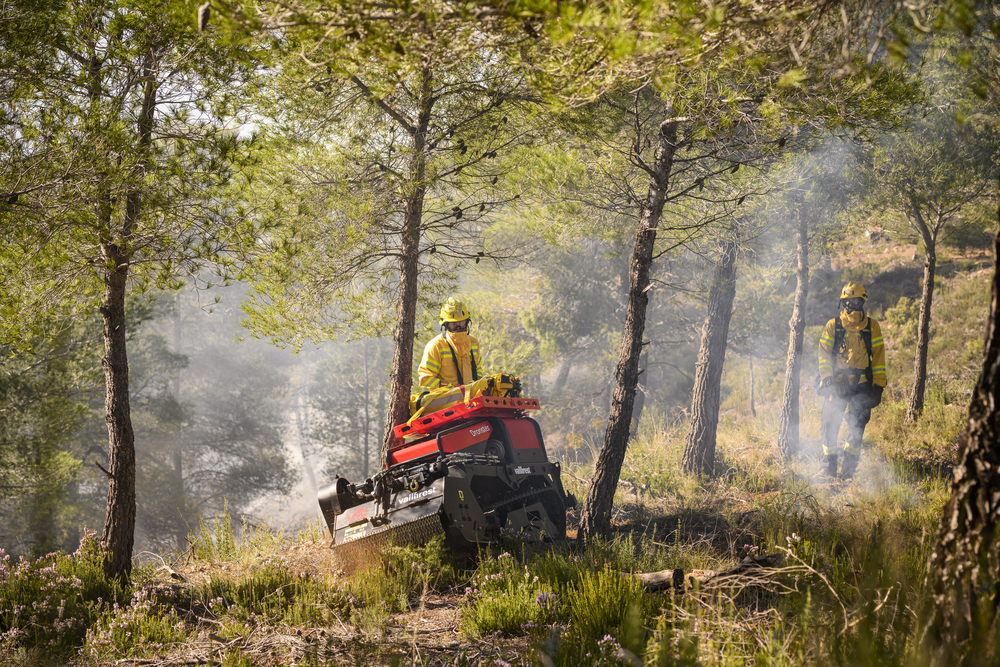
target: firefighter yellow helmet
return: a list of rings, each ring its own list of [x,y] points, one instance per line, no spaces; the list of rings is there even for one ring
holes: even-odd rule
[[[450,297],[442,306],[439,317],[441,326],[448,322],[461,322],[470,319],[470,315],[468,310],[462,301],[455,297]]]
[[[861,297],[864,301],[868,301],[868,297],[864,286],[855,281],[849,281],[843,288],[840,297],[842,299],[847,299]]]

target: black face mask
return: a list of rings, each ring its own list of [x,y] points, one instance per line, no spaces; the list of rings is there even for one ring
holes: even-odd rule
[[[840,304],[842,310],[846,310],[848,313],[858,311],[863,311],[865,302],[862,297],[852,297],[854,298],[841,299]]]

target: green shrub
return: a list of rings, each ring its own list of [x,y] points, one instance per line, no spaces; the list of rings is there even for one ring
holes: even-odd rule
[[[445,543],[444,534],[435,536],[425,544],[419,545],[395,546],[388,547],[381,555],[381,562],[384,570],[405,578],[411,593],[420,591],[427,587],[438,589],[450,587],[458,581],[459,575],[454,563],[452,555]]]
[[[872,412],[873,418],[866,430],[865,437],[866,442],[873,442],[877,452],[897,466],[897,472],[920,469],[936,469],[947,472],[957,457],[960,436],[964,430],[968,417],[967,404],[943,403],[940,393],[930,392],[917,425],[906,421],[907,400],[886,400]]]
[[[228,501],[224,499],[224,507],[221,517],[217,517],[213,520],[214,530],[209,529],[203,518],[199,519],[199,526],[191,541],[196,557],[207,561],[228,560],[236,556],[236,544],[230,515],[228,511]]]
[[[355,609],[367,608],[366,618],[371,616],[371,611],[381,609],[387,614],[406,611],[414,598],[437,586],[449,586],[457,580],[457,574],[444,543],[444,535],[438,535],[426,544],[417,546],[390,546],[379,552],[378,557],[367,567],[353,574],[346,585],[356,600]]]
[[[629,614],[642,609],[645,596],[645,591],[637,579],[623,572],[606,566],[598,572],[583,571],[580,581],[570,586],[567,592],[566,599],[569,609],[570,626],[574,635],[582,639],[600,637],[610,633],[617,637],[622,637],[626,629],[625,621]]]
[[[247,610],[285,609],[294,598],[296,582],[292,574],[284,567],[274,563],[266,563],[263,567],[254,571],[234,582],[216,575],[212,576],[209,586],[211,591],[218,591],[226,604],[231,607],[241,607]]]
[[[325,582],[322,578],[304,574],[299,574],[299,581],[296,587],[296,592],[293,602],[285,609],[284,622],[293,626],[301,625],[324,626],[333,624],[335,620],[344,620],[349,617],[351,605],[350,596],[340,581]]]
[[[51,553],[34,561],[23,558],[15,562],[0,549],[0,652],[21,648],[39,648],[50,654],[66,655],[82,643],[88,629],[104,610],[127,601],[127,590],[118,580],[108,577],[104,568],[106,553],[93,533],[87,532],[77,551],[72,554]]]
[[[281,529],[274,529],[268,525],[251,525],[244,515],[238,535],[232,524],[232,517],[228,510],[228,501],[224,501],[224,506],[220,515],[212,519],[211,529],[202,517],[197,528],[189,537],[195,557],[210,562],[237,561],[248,565],[259,562],[262,557],[273,556],[285,546],[285,537]],[[298,534],[301,542],[304,537],[314,537],[317,533],[317,526],[310,522],[306,532]]]
[[[920,301],[908,298],[904,296],[899,299],[894,306],[886,310],[884,314],[884,321],[891,326],[898,327],[903,333],[899,334],[901,338],[907,337],[915,340],[916,334],[916,323],[919,315]]]
[[[645,664],[660,667],[692,667],[701,664],[698,659],[698,637],[689,631],[686,623],[663,615],[658,619],[656,627],[651,634],[647,648]]]
[[[579,581],[583,570],[590,567],[590,559],[587,554],[583,556],[550,550],[546,553],[538,555],[531,559],[528,566],[533,575],[539,577],[540,582],[559,594],[564,595],[570,585]],[[593,540],[596,544],[599,540]]]
[[[147,584],[135,590],[128,605],[112,604],[88,631],[84,652],[99,661],[111,657],[134,657],[160,653],[171,646],[183,644],[190,634],[184,622],[178,615],[174,605],[179,595],[172,587]]]
[[[476,638],[497,632],[512,635],[537,634],[558,620],[562,614],[561,596],[544,584],[539,576],[531,571],[527,565],[522,566],[506,551],[496,558],[485,557],[481,560],[479,568],[465,591],[465,597],[460,609],[462,630],[469,637]]]
[[[512,635],[526,634],[530,628],[536,626],[537,607],[534,603],[532,590],[525,585],[507,585],[498,590],[486,591],[471,589],[475,592],[467,597],[461,613],[462,621],[461,626],[466,635],[473,639],[497,632]]]
[[[270,561],[234,580],[214,574],[210,581],[200,592],[200,597],[206,607],[217,616],[228,616],[249,626],[270,625],[328,624],[337,619],[347,618],[352,598],[340,580],[330,581],[304,573],[294,575],[280,562]]]

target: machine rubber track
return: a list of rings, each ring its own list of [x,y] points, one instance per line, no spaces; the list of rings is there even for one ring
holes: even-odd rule
[[[552,488],[534,489],[514,495],[484,509],[488,513],[499,509],[512,510],[537,502],[542,502],[551,519],[560,530],[560,535],[550,537],[561,539],[565,537],[565,510],[559,500],[558,492]]]

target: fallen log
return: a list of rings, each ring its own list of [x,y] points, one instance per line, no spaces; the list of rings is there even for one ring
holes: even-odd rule
[[[728,581],[733,579],[757,573],[762,569],[775,567],[783,561],[783,555],[778,553],[762,556],[749,556],[745,558],[732,568],[725,570],[715,570],[695,569],[686,573],[681,569],[664,570],[650,573],[634,573],[633,576],[648,590],[654,591],[672,588],[679,590],[697,585],[702,586],[724,578]]]
[[[649,573],[636,573],[633,575],[647,590],[663,590],[668,588],[683,589],[684,585],[684,571],[680,568],[671,570],[665,570]]]

